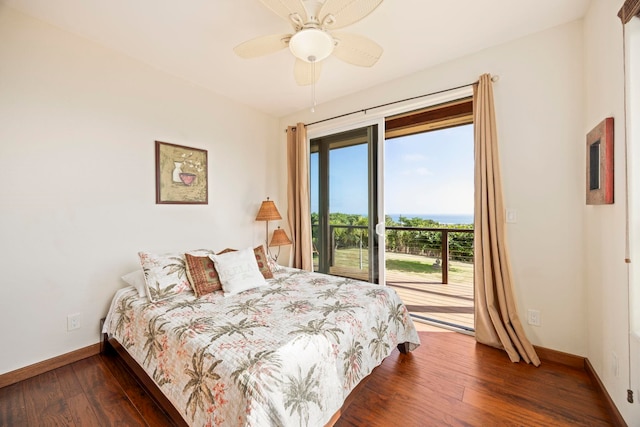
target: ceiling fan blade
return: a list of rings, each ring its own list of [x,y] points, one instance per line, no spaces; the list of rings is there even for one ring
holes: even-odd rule
[[[303,0],[260,0],[267,8],[271,10],[276,14],[289,22],[291,22],[290,16],[297,13],[302,20],[302,22],[306,22],[307,18],[307,13],[302,1]]]
[[[364,67],[370,67],[374,65],[381,56],[383,52],[383,48],[367,37],[349,33],[332,33],[332,35],[337,42],[333,52],[336,57],[347,63]]]
[[[262,36],[242,43],[233,49],[237,55],[243,58],[252,58],[276,52],[287,47],[287,43],[291,36],[291,34],[273,34],[275,35]]]
[[[326,15],[332,14],[336,21],[326,26],[329,29],[337,29],[345,27],[354,23],[362,19],[378,7],[382,2],[382,0],[326,0],[321,9],[318,15],[324,20]]]
[[[294,76],[297,84],[301,86],[310,85],[318,81],[320,73],[322,66],[322,62],[311,63],[298,59],[297,58],[294,67]]]

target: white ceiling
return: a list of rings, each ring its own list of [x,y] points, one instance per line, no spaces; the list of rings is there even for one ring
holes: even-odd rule
[[[239,43],[262,35],[291,32],[291,25],[255,0],[1,0],[0,5],[8,5],[27,14],[116,50],[214,92],[278,117],[309,107],[312,98],[310,86],[296,86],[293,76],[293,57],[288,50],[255,59],[237,58],[231,49]],[[383,56],[373,68],[364,68],[348,65],[333,57],[324,61],[322,74],[316,88],[318,103],[329,101],[501,43],[581,18],[585,13],[591,0],[385,0],[374,12],[361,21],[342,30],[367,36],[385,48]]]

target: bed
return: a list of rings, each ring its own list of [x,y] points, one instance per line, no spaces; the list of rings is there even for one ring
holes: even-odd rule
[[[211,292],[197,296],[185,289],[159,301],[150,301],[131,286],[117,290],[104,323],[103,332],[120,346],[152,380],[187,424],[193,426],[323,426],[332,421],[353,389],[397,347],[404,353],[415,349],[421,342],[405,306],[392,288],[344,278],[278,266],[262,286],[229,295],[219,292]]]

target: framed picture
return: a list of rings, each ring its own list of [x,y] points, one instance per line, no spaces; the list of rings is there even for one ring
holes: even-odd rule
[[[199,149],[156,141],[155,146],[156,174],[156,204],[208,204],[207,151]]]
[[[614,204],[614,198],[614,119],[610,117],[604,120],[588,133],[586,139],[586,203],[590,205],[607,204]]]

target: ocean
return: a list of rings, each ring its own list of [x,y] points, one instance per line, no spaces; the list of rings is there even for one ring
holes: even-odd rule
[[[406,214],[386,214],[391,217],[393,221],[398,222],[401,215],[406,218],[410,218],[430,219],[436,221],[441,224],[473,224],[473,214]]]

